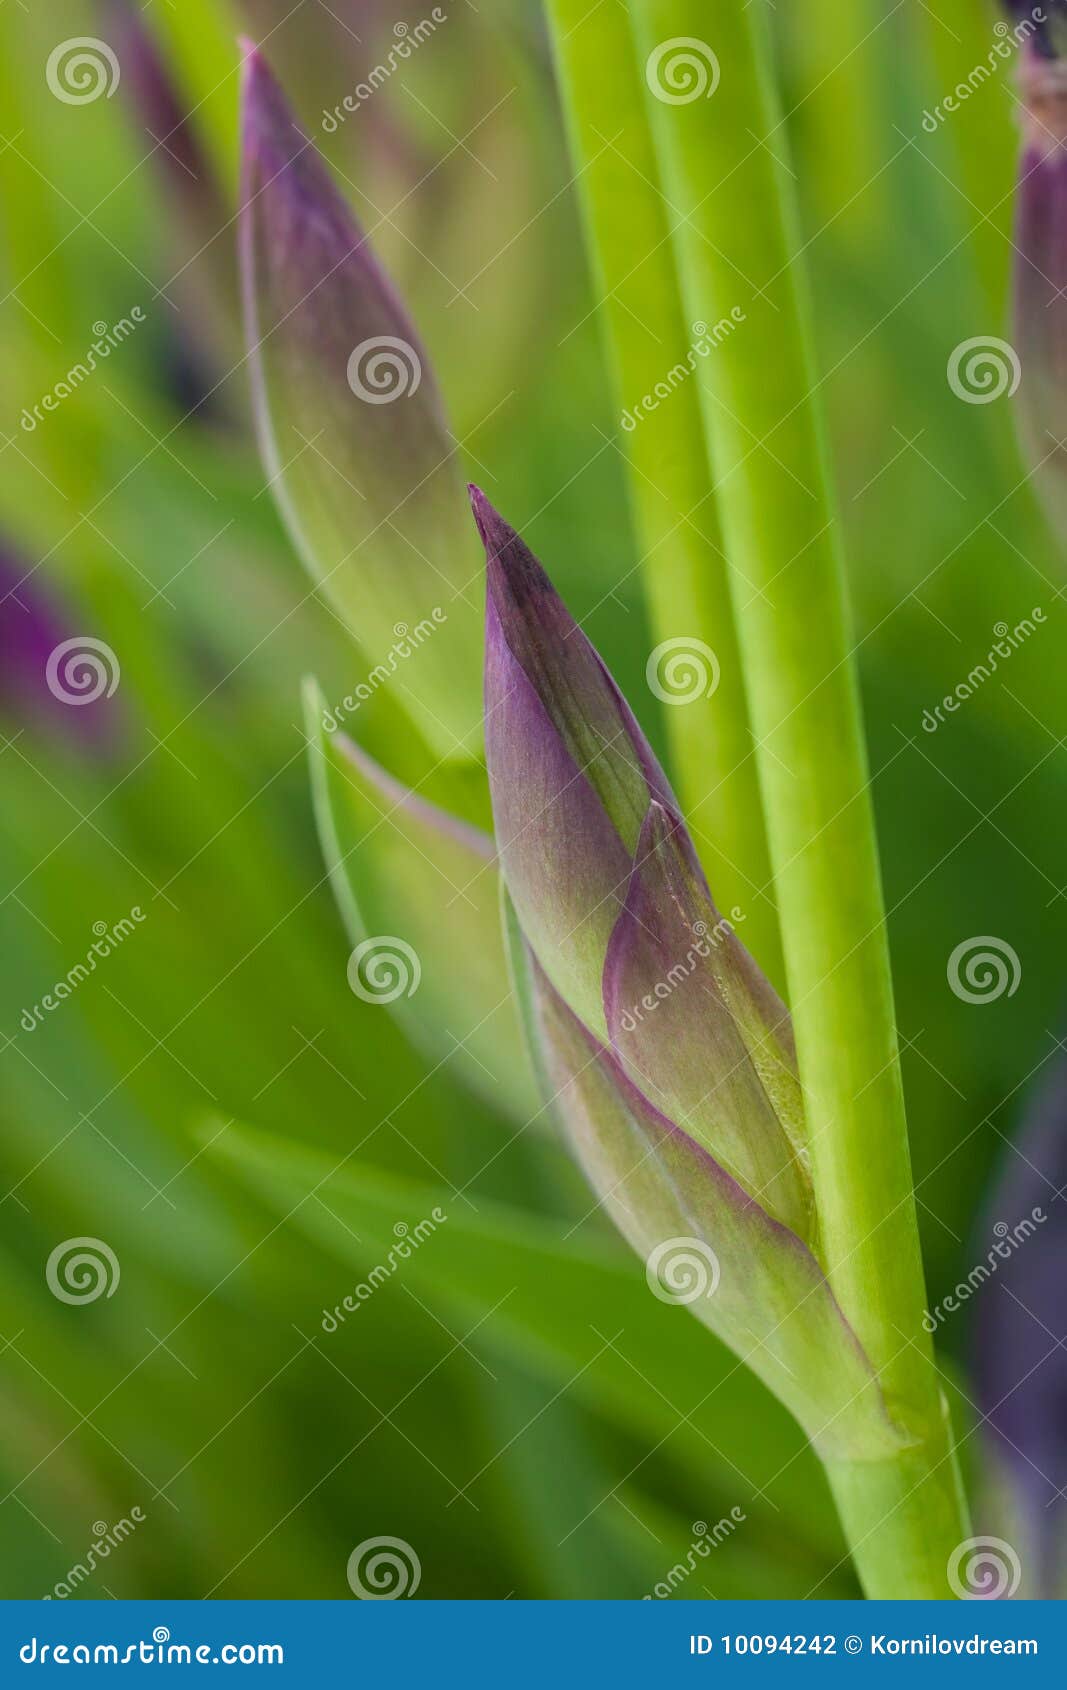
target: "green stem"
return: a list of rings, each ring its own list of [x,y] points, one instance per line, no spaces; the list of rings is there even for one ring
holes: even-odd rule
[[[711,648],[719,669],[714,695],[664,705],[673,766],[682,801],[716,900],[726,912],[736,905],[744,912],[743,940],[778,984],[784,978],[776,913],[769,897],[769,860],[729,589],[694,375],[714,353],[683,313],[669,223],[643,98],[643,82],[626,13],[615,1],[591,7],[587,0],[549,0],[558,70],[586,228],[614,372],[632,503],[654,642],[680,640],[680,660],[695,650],[697,667],[679,673],[686,682],[703,667],[711,679],[715,673],[695,641]]]
[[[959,1478],[947,1410],[943,1406],[940,1418],[922,1443],[906,1449],[890,1462],[827,1462],[826,1473],[851,1552],[868,1596],[886,1599],[945,1599],[958,1594],[949,1583],[948,1557],[967,1535],[966,1504]]]
[[[845,1526],[870,1595],[896,1594],[903,1579],[913,1594],[943,1595],[946,1560],[966,1532],[930,1341],[923,1328],[924,1292],[897,1045],[884,909],[838,528],[829,483],[790,177],[781,161],[788,145],[772,84],[764,20],[758,6],[716,5],[711,12],[693,0],[632,0],[631,12],[642,57],[666,92],[667,44],[683,37],[702,52],[713,91],[676,104],[645,93],[669,199],[687,311],[714,321],[739,306],[747,320],[719,346],[699,385],[706,427],[719,472],[719,507],[726,538],[780,914],[819,1217],[821,1259],[836,1295],[878,1374],[891,1415],[913,1441],[905,1459],[831,1474]],[[919,1557],[913,1515],[917,1498],[924,1504],[930,1537]]]

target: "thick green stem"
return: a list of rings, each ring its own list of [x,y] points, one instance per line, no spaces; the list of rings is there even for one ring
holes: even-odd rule
[[[626,13],[615,1],[591,7],[586,0],[549,0],[556,57],[588,239],[614,373],[632,502],[654,642],[675,641],[676,686],[669,685],[671,652],[658,665],[675,777],[715,898],[725,912],[735,905],[745,914],[741,937],[776,983],[783,979],[777,916],[769,896],[769,860],[727,575],[693,372],[715,356],[709,324],[691,323],[683,313],[667,208],[659,186],[657,160],[643,97],[643,79]]]
[[[738,306],[746,318],[697,378],[714,459],[766,814],[806,1111],[824,1267],[839,1301],[877,1371],[891,1414],[915,1442],[904,1461],[832,1474],[847,1531],[871,1595],[896,1594],[905,1579],[912,1594],[944,1595],[944,1565],[965,1530],[929,1337],[923,1329],[924,1290],[901,1086],[883,901],[838,530],[829,485],[789,171],[760,7],[677,0],[634,0],[630,8],[649,82],[646,94],[671,213],[687,312],[714,322]],[[919,1560],[910,1492],[923,1500],[929,1535]],[[690,98],[671,82],[672,52],[688,54]]]
[[[878,1462],[827,1462],[826,1472],[856,1567],[868,1596],[886,1599],[933,1599],[959,1595],[949,1582],[948,1557],[966,1536],[966,1504],[960,1483],[947,1410],[943,1406],[941,1416],[921,1444],[905,1450],[893,1460]]]

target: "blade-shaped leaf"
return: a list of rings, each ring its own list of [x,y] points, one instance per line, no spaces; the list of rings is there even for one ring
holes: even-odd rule
[[[819,1467],[794,1421],[746,1370],[698,1324],[674,1318],[649,1292],[642,1272],[627,1254],[560,1234],[560,1224],[478,1198],[476,1211],[452,1199],[448,1190],[396,1178],[368,1165],[336,1160],[288,1140],[238,1124],[213,1140],[205,1153],[222,1159],[278,1210],[340,1260],[363,1274],[387,1260],[400,1219],[410,1228],[437,1208],[448,1217],[401,1265],[405,1285],[464,1324],[457,1329],[473,1347],[513,1355],[532,1373],[559,1386],[682,1462],[702,1507],[706,1474],[734,1488],[742,1505],[757,1492],[770,1501],[798,1538],[836,1556],[840,1535]],[[313,1189],[322,1200],[301,1202]]]
[[[414,1040],[436,1064],[445,1064],[492,1105],[525,1124],[540,1108],[515,1009],[499,923],[499,879],[491,838],[399,785],[344,733],[327,734],[323,724],[323,698],[313,682],[306,688],[306,719],[315,807],[321,842],[334,891],[354,950],[348,976],[359,996],[389,1004]],[[393,992],[397,977],[374,986],[374,957],[397,956],[405,966],[408,990]]]

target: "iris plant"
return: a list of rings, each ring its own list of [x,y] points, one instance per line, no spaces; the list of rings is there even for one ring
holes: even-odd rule
[[[627,448],[650,600],[661,637],[694,635],[727,656],[721,697],[703,699],[670,745],[685,797],[680,802],[617,684],[523,539],[475,488],[474,524],[429,356],[347,204],[257,50],[247,49],[240,259],[260,434],[275,493],[306,565],[352,631],[369,672],[405,627],[439,613],[433,633],[398,671],[389,706],[407,714],[434,802],[380,770],[312,685],[308,716],[319,830],[356,954],[376,933],[396,935],[419,966],[423,989],[390,997],[430,1053],[446,1058],[454,1003],[477,1021],[466,1078],[496,1072],[509,1111],[523,1123],[541,1112],[517,1038],[520,1018],[536,1080],[595,1196],[642,1258],[653,1294],[691,1307],[793,1411],[825,1465],[851,1549],[869,1595],[947,1596],[950,1561],[968,1532],[946,1412],[927,1334],[875,841],[833,495],[823,452],[786,165],[750,141],[751,126],[778,127],[758,8],[716,10],[716,98],[660,99],[648,67],[663,68],[665,43],[699,34],[700,10],[676,0],[629,9],[553,0],[557,62],[583,186],[590,253],[611,297],[641,267],[669,365],[692,322],[726,320],[744,275],[757,290],[675,414],[646,415]],[[647,379],[630,308],[606,323],[619,383]],[[595,109],[639,167],[625,173],[596,141]],[[470,823],[489,792],[494,836]],[[673,543],[701,508],[699,543]],[[734,929],[750,914],[751,955]]]

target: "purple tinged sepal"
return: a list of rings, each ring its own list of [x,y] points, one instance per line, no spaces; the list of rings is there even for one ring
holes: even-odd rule
[[[505,922],[517,995],[544,1092],[571,1151],[601,1205],[643,1261],[650,1292],[666,1304],[687,1307],[741,1358],[792,1411],[824,1459],[879,1460],[899,1449],[903,1440],[888,1415],[872,1368],[835,1299],[814,1253],[796,1234],[776,1220],[694,1138],[656,1109],[628,1078],[615,1054],[592,1035],[554,990],[523,935],[513,907],[505,893]]]
[[[334,604],[361,646],[370,675],[392,671],[398,640],[413,649],[393,683],[398,703],[413,716],[426,743],[442,758],[463,760],[480,756],[481,573],[452,438],[427,352],[321,158],[296,121],[261,54],[246,42],[244,66],[242,205],[240,215],[240,258],[250,365],[260,442],[275,496],[312,577]]]
[[[534,555],[476,487],[470,495],[487,556],[485,708],[486,750],[496,838],[502,866],[522,927],[556,989],[594,1032],[606,1037],[601,983],[607,945],[622,906],[643,822],[653,796],[674,814],[678,807],[666,779],[626,703],[592,645],[566,609]]]
[[[357,1000],[389,1010],[432,1062],[524,1127],[541,1107],[512,996],[499,919],[499,876],[491,837],[405,787],[377,764],[353,739],[332,727],[332,716],[316,683],[305,685],[305,717],[314,805],[323,854],[352,949],[348,966],[348,985]]]
[[[567,611],[537,559],[476,488],[471,495],[487,553],[486,746],[496,836],[502,871],[523,934],[553,990],[599,1043],[612,1049],[624,1074],[652,1106],[699,1145],[773,1217],[813,1244],[816,1225],[804,1137],[803,1111],[788,1013],[715,906],[665,776],[603,661]]]
[[[768,1211],[805,1238],[814,1232],[813,1202],[804,1144],[803,1108],[788,1013],[711,900],[680,823],[653,799],[640,834],[625,901],[609,942],[603,973],[604,1004],[609,1038],[626,1074],[652,1104],[713,1155],[728,1175],[753,1194]]]

